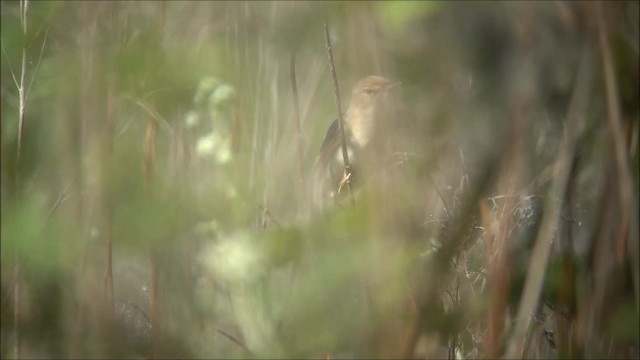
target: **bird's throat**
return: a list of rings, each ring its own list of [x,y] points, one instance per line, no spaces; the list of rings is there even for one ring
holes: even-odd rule
[[[373,134],[374,121],[373,116],[373,106],[369,106],[363,109],[355,109],[352,107],[349,108],[345,117],[349,132],[351,142],[356,146],[363,149],[370,141]]]

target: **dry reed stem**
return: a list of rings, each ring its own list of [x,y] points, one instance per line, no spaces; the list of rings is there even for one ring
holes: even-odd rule
[[[109,315],[114,316],[113,271],[112,267],[113,239],[113,205],[109,200],[106,206],[106,228],[105,251],[105,290],[107,310]],[[113,86],[111,83],[107,90],[106,119],[108,126],[108,132],[103,136],[106,136],[108,145],[106,156],[102,165],[111,170],[113,153],[113,132],[115,121],[115,98]],[[106,188],[102,191],[106,193]]]
[[[345,177],[349,195],[352,204],[355,204],[355,199],[352,188],[351,179],[351,166],[349,160],[344,127],[344,122],[342,109],[339,92],[338,82],[336,74],[332,51],[330,35],[327,21],[324,25],[325,31],[326,46],[333,84],[337,113],[337,117],[341,134],[341,147],[342,155],[345,171]]]
[[[626,142],[622,127],[622,121],[620,113],[620,101],[611,51],[609,43],[607,25],[604,19],[602,1],[592,4],[597,15],[598,41],[602,62],[607,108],[607,123],[610,137],[615,157],[616,170],[620,184],[618,194],[620,199],[621,213],[620,221],[622,242],[626,237],[629,260],[631,264],[636,305],[636,310],[640,312],[640,280],[639,243],[638,224],[631,224],[632,220],[636,222],[638,218],[637,207],[633,193],[633,186],[630,173],[628,157],[625,148]]]
[[[524,349],[524,341],[531,319],[531,313],[538,303],[549,257],[550,250],[555,230],[560,220],[560,207],[555,204],[553,199],[562,198],[566,190],[569,177],[571,160],[574,154],[579,122],[584,116],[591,88],[591,78],[592,72],[590,48],[585,48],[582,55],[572,96],[569,105],[564,133],[555,165],[555,175],[552,185],[551,192],[544,207],[540,229],[536,237],[535,244],[527,273],[527,277],[515,320],[515,329],[508,345],[507,358],[522,358]]]
[[[483,171],[460,205],[458,215],[453,217],[447,232],[443,235],[440,242],[442,246],[433,257],[433,261],[429,264],[429,268],[426,272],[430,274],[430,282],[421,284],[417,292],[418,312],[404,341],[401,358],[413,358],[420,337],[433,309],[438,307],[439,300],[437,298],[436,290],[441,288],[446,277],[445,275],[451,261],[458,253],[461,247],[465,245],[468,240],[468,234],[470,230],[469,215],[473,213],[481,197],[495,178],[498,154],[494,153],[485,158],[481,167]]]
[[[149,252],[151,280],[150,298],[151,320],[151,344],[149,350],[149,358],[154,359],[157,354],[156,347],[158,340],[158,266],[154,249],[150,247]],[[153,196],[153,191],[152,186],[154,178],[153,174],[156,160],[156,148],[157,126],[155,122],[150,120],[147,124],[147,128],[145,138],[145,143],[143,159],[143,168],[146,188],[148,196]]]
[[[18,138],[17,145],[15,181],[17,186],[20,182],[20,161],[26,106],[26,95],[25,86],[26,68],[27,48],[26,41],[28,26],[28,21],[29,0],[20,1],[20,18],[23,32],[21,68],[20,79],[18,86],[19,100]],[[15,336],[14,351],[15,358],[19,359],[21,355],[21,329],[20,324],[21,302],[21,289],[19,277],[21,259],[16,253],[14,274],[15,278],[14,303],[14,310],[13,315]],[[15,83],[15,76],[13,77]]]
[[[303,163],[302,148],[302,139],[300,122],[300,118],[299,99],[295,66],[295,54],[292,54],[290,60],[290,74],[293,98],[294,116],[294,120],[293,118],[295,128],[296,136],[297,154],[300,182],[303,188],[304,187],[305,179]]]

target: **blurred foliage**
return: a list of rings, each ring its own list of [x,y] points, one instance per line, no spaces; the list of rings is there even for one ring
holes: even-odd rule
[[[638,221],[639,3],[509,2],[71,2],[1,1],[1,118],[0,129],[2,358],[166,357],[171,358],[448,358],[509,357],[509,348],[518,341],[518,312],[528,313],[522,357],[638,357]],[[324,39],[324,22],[329,26],[343,110],[348,106],[352,84],[374,73],[403,83],[390,97],[392,115],[382,135],[389,151],[376,159],[377,173],[356,186],[354,205],[346,197],[319,215],[308,198],[310,170],[328,125],[337,116]],[[521,309],[524,291],[536,271],[535,264],[543,264],[541,285],[532,309]],[[294,103],[290,66],[296,71],[299,104]],[[606,53],[612,55],[613,77],[602,71]],[[542,243],[552,243],[548,261],[535,250]],[[612,120],[620,122],[623,140],[612,136]],[[25,110],[23,134],[19,140],[20,106]],[[27,98],[19,97],[22,70]],[[614,160],[618,148],[626,158],[621,165]],[[599,42],[606,28],[609,50]],[[568,170],[566,184],[559,184],[563,170]],[[630,199],[619,196],[628,185]]]
[[[3,211],[3,219],[2,236],[6,241],[2,241],[2,257],[3,263],[14,264],[13,260],[17,256],[27,259],[28,276],[36,283],[45,284],[64,277],[64,274],[72,269],[71,262],[80,255],[78,244],[78,231],[70,224],[65,224],[59,219],[49,221],[34,198],[20,203],[9,211]]]
[[[381,18],[382,25],[389,28],[390,31],[398,32],[408,26],[412,21],[422,19],[429,16],[430,13],[437,11],[441,5],[436,2],[394,1],[396,2],[381,2],[377,3],[377,10],[378,14]]]

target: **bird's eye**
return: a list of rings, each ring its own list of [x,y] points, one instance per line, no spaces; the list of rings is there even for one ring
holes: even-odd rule
[[[373,88],[367,87],[369,88],[365,88],[365,90],[364,90],[366,94],[371,95],[375,92]]]

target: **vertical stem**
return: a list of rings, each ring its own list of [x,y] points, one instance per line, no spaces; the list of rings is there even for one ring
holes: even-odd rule
[[[157,126],[153,120],[148,122],[147,126],[145,143],[144,162],[143,164],[144,168],[144,173],[146,185],[149,187],[151,184],[153,179],[154,163],[155,163],[156,151],[155,141],[156,137],[156,130]]]
[[[331,74],[333,82],[335,99],[337,110],[337,115],[341,136],[341,146],[343,161],[345,169],[348,190],[350,199],[352,204],[355,204],[355,200],[352,189],[351,180],[351,168],[349,160],[344,127],[344,123],[337,79],[333,57],[329,32],[328,25],[325,21],[325,30],[326,44]]]
[[[105,232],[106,236],[105,249],[106,270],[105,279],[105,284],[106,304],[108,313],[112,316],[114,312],[113,277],[112,262],[113,234],[113,205],[111,198],[107,192],[108,186],[103,185],[102,194],[105,213]],[[113,168],[113,154],[115,123],[114,110],[115,112],[114,79],[115,74],[109,74],[107,81],[106,108],[106,120],[105,145],[102,167],[106,169],[105,174],[108,178],[112,172]],[[109,49],[113,49],[116,40],[115,27],[113,21],[113,6],[112,2],[107,9],[108,14],[109,34],[110,44]],[[103,184],[108,184],[108,180],[104,179]]]
[[[634,290],[637,310],[640,309],[640,276],[638,256],[639,238],[638,227],[630,224],[631,219],[638,219],[637,206],[634,200],[633,189],[628,163],[628,157],[625,149],[626,145],[620,112],[620,99],[618,94],[615,70],[608,38],[607,25],[604,18],[602,2],[598,2],[593,5],[597,15],[598,38],[602,62],[607,108],[607,123],[610,137],[615,157],[616,169],[620,184],[618,193],[621,206],[621,233],[624,241],[625,235],[629,260],[631,264]]]
[[[551,241],[560,219],[560,207],[548,200],[544,207],[540,228],[537,234],[531,260],[528,267],[526,280],[519,305],[513,333],[508,345],[506,358],[520,358],[523,354],[525,342],[525,337],[531,321],[531,313],[538,303],[547,266],[551,247]],[[567,188],[576,141],[580,123],[586,110],[591,89],[591,55],[587,47],[582,52],[582,59],[579,66],[567,113],[563,138],[560,143],[558,156],[554,166],[556,170],[551,187],[549,199],[555,199],[562,198]]]
[[[504,333],[504,319],[508,309],[508,298],[511,287],[511,245],[509,241],[509,229],[513,228],[512,218],[501,213],[498,219],[492,244],[490,245],[491,253],[486,260],[487,264],[489,284],[489,301],[487,317],[487,337],[485,343],[485,355],[490,358],[496,358],[500,356],[501,344]],[[508,149],[502,161],[501,170],[501,178],[498,184],[498,188],[509,194],[517,192],[523,152],[523,135],[526,130],[527,117],[524,110],[526,101],[519,95],[514,101],[512,113],[512,125],[510,132]],[[516,207],[514,198],[508,197],[503,208],[510,212]]]
[[[112,235],[113,235],[111,226],[109,226],[112,222],[112,217],[110,213],[106,213],[106,221],[107,225],[106,232],[105,255],[106,266],[105,283],[106,304],[108,312],[113,316],[114,308],[113,281],[112,270]]]
[[[151,341],[149,349],[149,359],[154,359],[157,355],[157,347],[159,340],[159,315],[158,292],[159,286],[158,261],[158,257],[155,249],[152,246],[149,250],[151,281],[150,301],[151,323]],[[156,159],[157,124],[153,118],[148,123],[146,132],[144,156],[144,176],[148,196],[154,196],[153,187],[155,163]],[[166,16],[166,3],[162,2],[160,12],[161,10],[159,21],[157,26],[162,39],[164,38],[164,32]]]
[[[295,54],[292,54],[290,61],[290,69],[292,88],[293,96],[294,118],[294,122],[297,139],[297,147],[299,174],[300,178],[300,182],[304,185],[305,180],[304,175],[303,163],[302,150],[302,141],[300,121],[299,100],[295,67]]]
[[[152,247],[149,252],[151,271],[151,291],[150,298],[151,320],[151,327],[152,333],[149,358],[154,359],[156,352],[156,345],[158,341],[158,278],[157,257]],[[152,186],[154,168],[156,153],[156,125],[154,121],[149,121],[147,127],[144,157],[143,161],[145,181],[147,188],[147,196],[153,196]]]
[[[26,92],[25,85],[26,71],[27,41],[29,0],[23,0],[20,4],[20,11],[22,28],[23,32],[21,68],[20,78],[18,90],[19,96],[19,115],[18,136],[16,162],[16,171],[15,175],[17,187],[20,182],[20,166],[22,142],[25,118],[26,104]],[[19,276],[21,260],[19,254],[16,254],[14,276],[15,276],[14,309],[13,317],[15,334],[14,353],[16,359],[19,359],[21,355],[20,336],[21,329],[20,326],[21,300],[21,286]]]
[[[19,271],[20,265],[18,256],[16,256],[15,275],[14,304],[14,330],[15,334],[14,353],[15,358],[18,359],[20,358],[20,294],[21,288],[19,278]]]
[[[19,119],[18,134],[17,157],[17,163],[20,163],[21,150],[24,126],[26,106],[26,96],[25,81],[26,73],[27,43],[27,35],[28,23],[27,18],[29,6],[29,0],[24,0],[20,3],[21,17],[21,21],[23,33],[23,37],[20,81],[18,90],[19,94]],[[19,171],[19,165],[18,167],[18,173]]]
[[[151,321],[151,342],[149,350],[149,359],[154,359],[157,354],[157,347],[159,330],[158,326],[158,271],[156,257],[152,248],[150,251],[151,275],[151,293],[150,297]]]
[[[113,211],[112,204],[104,188],[103,190],[103,196],[105,196],[106,206],[105,223],[106,227],[105,231],[106,235],[105,252],[106,269],[105,280],[105,288],[107,311],[113,316],[114,308],[113,281],[112,259],[113,239]],[[107,169],[111,169],[112,163],[113,138],[114,106],[113,86],[110,84],[107,91],[107,127],[108,131],[105,135],[107,138],[107,143],[106,156],[103,164]],[[106,172],[109,174],[110,170]]]

